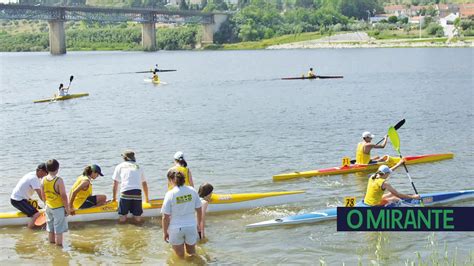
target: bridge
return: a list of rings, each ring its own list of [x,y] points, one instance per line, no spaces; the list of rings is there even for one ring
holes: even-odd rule
[[[227,20],[228,15],[220,13],[209,13],[194,11],[173,11],[142,8],[115,8],[93,7],[69,6],[41,6],[9,4],[0,4],[0,19],[7,20],[21,19],[28,20],[47,20],[49,25],[49,41],[51,54],[66,54],[66,38],[64,24],[67,21],[88,21],[111,22],[124,22],[133,21],[142,24],[142,45],[145,51],[156,51],[156,23],[174,23],[178,24],[189,23],[202,24],[203,28],[203,32],[201,43],[213,43],[213,34],[218,31],[221,24]]]

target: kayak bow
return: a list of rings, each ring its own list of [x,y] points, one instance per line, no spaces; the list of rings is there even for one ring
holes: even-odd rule
[[[304,191],[289,191],[285,192],[248,193],[238,194],[212,194],[211,201],[208,207],[208,212],[219,212],[230,211],[275,205],[280,205],[294,202],[302,200],[304,196]],[[119,218],[117,211],[118,203],[109,201],[105,205],[84,209],[75,210],[76,214],[72,216],[68,216],[68,222],[81,222],[103,220],[115,220]],[[31,219],[21,212],[13,212],[11,213],[0,213],[0,226],[21,225],[26,225]],[[143,211],[142,217],[152,217],[161,216],[161,210],[163,198],[150,200],[150,203],[142,203]],[[39,210],[42,212],[45,210]]]
[[[70,99],[83,97],[88,96],[89,96],[89,93],[79,93],[75,94],[70,94],[63,96],[58,96],[51,98],[39,100],[34,101],[34,103],[40,103],[56,101],[62,101]]]
[[[365,172],[376,171],[380,165],[387,165],[390,167],[396,164],[401,158],[389,156],[384,156],[386,161],[368,165],[364,164],[352,164],[348,166],[344,166],[327,168],[316,170],[297,172],[286,173],[273,176],[273,181],[280,181],[292,179],[297,178],[319,176],[323,176],[345,174],[353,173],[358,172]],[[405,157],[407,165],[432,162],[449,159],[451,159],[454,157],[454,153],[446,153],[444,154],[431,154],[415,156],[409,156]]]
[[[261,222],[247,225],[246,228],[258,228],[282,225],[287,225],[307,223],[315,223],[330,220],[335,220],[337,217],[337,208],[328,208],[330,209],[318,210],[313,212],[285,217]],[[421,196],[425,206],[429,206],[449,203],[474,198],[474,190],[465,190],[467,191],[448,192],[421,194]],[[401,200],[397,202],[386,205],[387,208],[392,207],[413,207],[420,206],[420,200],[408,199],[406,200]],[[369,207],[361,202],[356,205],[358,207]]]

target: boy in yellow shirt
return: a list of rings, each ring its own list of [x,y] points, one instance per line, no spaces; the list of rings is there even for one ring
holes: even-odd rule
[[[59,164],[57,160],[53,159],[46,162],[46,170],[48,171],[48,175],[42,179],[41,190],[46,206],[46,219],[49,242],[57,245],[58,246],[62,246],[63,240],[63,233],[68,231],[68,224],[66,216],[70,214],[68,199],[63,180],[57,175],[59,168]]]

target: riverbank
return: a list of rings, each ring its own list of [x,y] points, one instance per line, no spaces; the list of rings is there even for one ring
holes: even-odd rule
[[[326,37],[315,40],[305,41],[268,46],[266,49],[307,49],[330,48],[391,48],[402,47],[406,48],[433,47],[473,47],[474,42],[474,38],[468,38],[463,40],[455,39],[448,40],[446,37],[440,38],[416,38],[394,39],[382,39],[378,40],[373,37],[371,37],[365,32],[355,32],[353,33],[344,33]]]

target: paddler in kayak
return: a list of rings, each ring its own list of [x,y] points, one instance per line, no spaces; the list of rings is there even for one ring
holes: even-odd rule
[[[201,203],[198,193],[191,187],[185,185],[185,176],[180,171],[172,171],[168,173],[168,178],[173,185],[173,188],[166,193],[163,203],[161,211],[163,215],[162,219],[163,231],[163,237],[164,241],[168,242],[172,245],[173,249],[178,257],[184,258],[186,252],[190,255],[196,254],[195,246],[199,237],[198,234],[198,228],[201,223],[202,212]]]
[[[33,206],[31,198],[35,191],[43,202],[44,200],[41,191],[41,182],[42,178],[48,174],[45,163],[42,163],[37,166],[36,171],[28,173],[21,178],[15,187],[11,195],[10,200],[11,204],[17,209],[28,216],[32,218],[30,222],[28,222],[28,228],[34,228],[34,222],[40,214],[37,209],[37,207]]]
[[[198,232],[200,239],[204,239],[205,237],[205,217],[208,206],[211,200],[212,195],[213,191],[213,187],[210,183],[205,183],[199,187],[198,193],[202,204],[202,214],[201,223],[198,227]]]
[[[68,95],[68,92],[69,88],[63,87],[65,86],[61,83],[58,90],[58,96],[64,96]]]
[[[103,176],[101,169],[98,165],[94,164],[84,168],[82,175],[78,177],[71,190],[69,201],[69,208],[71,211],[71,215],[75,214],[75,210],[88,208],[105,204],[106,200],[106,195],[92,195],[92,181],[96,179],[99,176]]]
[[[145,203],[149,203],[148,189],[147,182],[142,168],[136,163],[135,154],[132,150],[127,150],[122,154],[123,162],[117,165],[113,174],[112,179],[114,180],[113,189],[113,201],[117,201],[117,190],[120,182],[120,198],[118,212],[120,216],[119,223],[123,223],[126,222],[128,213],[132,213],[135,222],[138,223],[142,222],[141,216],[143,212],[142,203],[142,186],[145,196]]]
[[[158,66],[156,63],[153,71],[154,72],[159,72]]]
[[[374,135],[367,131],[362,133],[363,142],[358,143],[356,154],[356,164],[369,164],[379,162],[377,161],[382,160],[378,157],[371,158],[370,153],[373,148],[383,148],[386,146],[388,139],[388,135],[385,136],[382,144],[375,144],[371,143],[371,142],[374,137]]]
[[[405,160],[403,157],[396,165],[391,168],[385,165],[381,165],[376,173],[370,176],[369,179],[365,196],[364,201],[365,204],[371,206],[382,206],[388,203],[400,200],[401,199],[420,199],[420,195],[416,194],[411,195],[407,194],[400,193],[387,182],[389,178],[391,173],[405,162]],[[386,194],[383,193],[386,191],[390,192]]]
[[[187,163],[185,159],[184,158],[184,153],[180,151],[179,151],[175,153],[174,157],[174,161],[175,165],[168,170],[168,174],[171,171],[177,171],[182,172],[185,177],[185,185],[188,186],[194,187],[194,185],[191,172],[189,168],[187,167]],[[169,179],[168,182],[168,191],[172,189],[174,185]]]
[[[316,77],[316,75],[313,70],[313,68],[310,68],[307,74],[307,76],[311,78]]]
[[[152,80],[153,82],[158,83],[160,82],[160,80],[157,74],[156,75],[156,71],[153,72]]]

